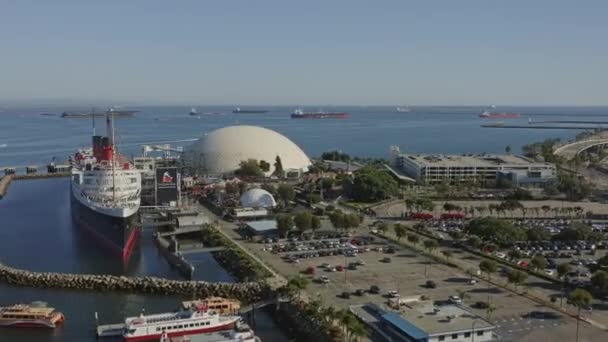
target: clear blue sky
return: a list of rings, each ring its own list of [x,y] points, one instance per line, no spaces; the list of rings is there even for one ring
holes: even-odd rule
[[[571,1],[561,0],[492,1],[318,0],[164,1],[0,0],[0,101],[22,101],[32,99],[68,99],[85,103],[108,100],[132,103],[207,104],[465,104],[608,105],[608,0]]]

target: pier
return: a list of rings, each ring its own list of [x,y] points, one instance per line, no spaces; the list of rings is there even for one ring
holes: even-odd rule
[[[484,124],[480,127],[487,128],[500,128],[523,129],[552,129],[573,130],[593,130],[601,127],[596,125],[594,126],[562,126],[528,125],[511,125],[499,124],[493,123],[495,124]]]
[[[35,173],[31,173],[23,175],[13,174],[14,173],[9,173],[0,179],[0,199],[6,196],[9,186],[13,180],[45,179],[48,178],[70,177],[70,172],[63,172],[61,173],[40,173],[42,174]],[[5,172],[8,170],[15,170],[10,168],[4,168]]]

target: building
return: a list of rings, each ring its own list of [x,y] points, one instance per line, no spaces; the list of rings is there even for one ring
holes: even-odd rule
[[[476,155],[471,154],[461,155],[445,155],[409,154],[393,153],[394,165],[400,171],[420,182],[428,184],[437,184],[447,180],[452,182],[470,179],[488,183],[489,182],[495,183],[501,179],[508,179],[515,185],[542,185],[556,180],[556,169],[554,164],[543,162],[537,162],[527,157],[509,154],[499,155],[480,154]]]
[[[372,329],[374,340],[393,341],[429,342],[468,342],[473,340],[477,342],[491,341],[496,339],[494,333],[495,326],[484,319],[466,310],[462,306],[450,305],[436,306],[429,302],[416,302],[401,306],[400,312],[391,311],[374,304],[368,304],[361,306],[351,306],[351,310],[355,315]]]
[[[231,126],[215,130],[203,136],[186,149],[183,157],[187,167],[191,169],[193,175],[206,176],[221,176],[232,175],[238,169],[241,162],[251,159],[259,161],[264,161],[270,165],[269,171],[265,172],[266,177],[272,175],[276,158],[280,157],[283,169],[287,177],[298,176],[307,171],[311,163],[307,155],[294,143],[286,137],[274,131],[261,127],[241,125],[243,126]]]
[[[259,239],[269,237],[273,237],[278,235],[278,231],[277,224],[276,220],[261,220],[259,221],[255,221],[245,222],[247,232],[249,236],[254,237]]]
[[[255,188],[246,191],[240,198],[240,202],[241,206],[245,207],[258,208],[274,208],[277,204],[273,196],[267,191],[259,188]]]

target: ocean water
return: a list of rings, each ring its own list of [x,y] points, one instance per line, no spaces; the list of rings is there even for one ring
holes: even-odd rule
[[[190,107],[137,107],[141,112],[134,118],[117,119],[115,127],[119,149],[126,155],[139,155],[143,144],[194,139],[214,129],[237,124],[257,125],[278,131],[293,140],[311,157],[319,156],[324,151],[338,149],[353,155],[365,157],[388,157],[390,145],[400,146],[402,151],[418,153],[501,153],[508,144],[517,152],[523,144],[551,137],[566,139],[572,138],[578,132],[574,130],[503,129],[481,128],[481,124],[492,120],[478,118],[482,107],[414,107],[411,113],[397,113],[394,107],[323,107],[328,111],[333,110],[348,111],[352,118],[344,120],[321,120],[291,119],[289,115],[293,107],[266,107],[270,112],[263,114],[231,114],[232,107],[198,107],[200,112],[220,112],[226,115],[189,116]],[[92,119],[63,119],[59,117],[64,108],[25,108],[11,109],[5,108],[0,115],[0,166],[46,165],[54,156],[61,162],[78,147],[89,146],[92,129]],[[608,107],[562,107],[556,108],[530,107],[500,109],[523,113],[522,118],[502,120],[506,123],[525,124],[531,116],[535,121],[546,120],[567,120],[580,119],[598,121],[606,119],[592,115],[608,114]],[[96,127],[98,131],[105,131],[105,121],[97,118]],[[54,113],[58,116],[40,116],[40,113]],[[187,146],[191,142],[180,142],[175,146]],[[304,108],[314,110],[318,108]]]

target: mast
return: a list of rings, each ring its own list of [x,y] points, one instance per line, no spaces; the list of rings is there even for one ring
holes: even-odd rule
[[[115,154],[115,143],[114,122],[114,112],[113,108],[110,108],[111,122],[111,127],[112,139],[111,143],[112,153],[112,182],[113,184],[112,188],[113,194],[113,200],[116,201],[115,177],[115,163],[116,159]]]

